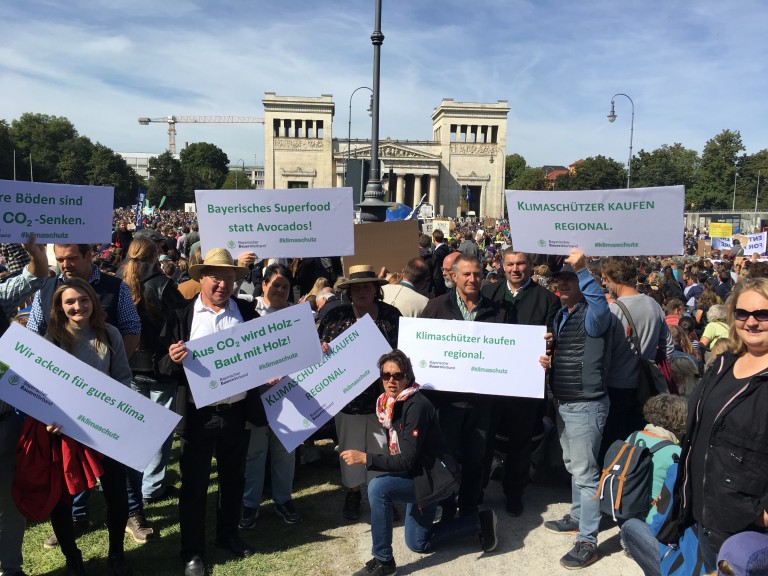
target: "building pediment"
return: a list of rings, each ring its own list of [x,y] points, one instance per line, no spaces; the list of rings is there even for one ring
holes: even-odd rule
[[[379,159],[383,161],[386,160],[396,160],[401,159],[433,161],[440,161],[442,156],[425,153],[419,150],[402,145],[386,141],[379,144]],[[365,145],[356,148],[352,148],[351,153],[354,157],[371,157],[371,145]],[[342,158],[346,157],[346,152],[339,152],[336,157]]]

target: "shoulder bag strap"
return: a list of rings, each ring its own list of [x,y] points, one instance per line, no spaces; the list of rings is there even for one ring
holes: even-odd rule
[[[614,301],[620,308],[627,319],[630,327],[631,335],[632,342],[635,349],[635,353],[639,356],[641,355],[641,348],[639,340],[637,336],[634,323],[632,318],[626,306],[618,299]]]

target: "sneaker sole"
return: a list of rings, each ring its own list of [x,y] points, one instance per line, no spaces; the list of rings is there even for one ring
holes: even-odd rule
[[[135,542],[139,544],[144,544],[151,540],[155,538],[155,534],[154,533],[147,535],[144,539],[140,539],[140,538],[136,536],[130,528],[126,527],[125,532],[129,534],[133,540]]]
[[[550,532],[556,534],[564,535],[569,536],[574,536],[579,534],[579,530],[575,530],[563,531],[556,528],[552,528],[548,527],[545,525],[544,527]]]
[[[494,511],[492,517],[493,521],[492,524],[493,526],[494,540],[491,546],[487,548],[483,546],[483,552],[488,553],[492,552],[497,548],[498,544],[498,538],[496,530],[497,530],[497,524],[498,518]]]
[[[563,563],[563,560],[560,561],[560,564],[563,568],[571,570],[579,570],[590,566],[595,563],[599,560],[599,555],[596,553],[589,561],[581,565],[575,566],[569,566]]]
[[[301,523],[303,519],[301,518],[294,520],[290,519],[281,513],[277,511],[276,512],[276,513],[279,517],[283,519],[286,524],[293,525]]]

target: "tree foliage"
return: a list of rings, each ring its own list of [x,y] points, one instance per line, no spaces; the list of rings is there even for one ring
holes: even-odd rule
[[[41,114],[25,113],[18,119],[12,121],[10,128],[10,136],[17,152],[16,157],[17,179],[22,180],[28,180],[33,179],[39,182],[57,182],[57,166],[64,144],[79,136],[73,124],[67,118]],[[30,156],[31,155],[32,173],[30,176]]]
[[[252,189],[252,187],[248,172],[244,172],[238,168],[233,169],[229,170],[224,182],[221,187],[221,189]]]
[[[136,173],[127,163],[124,158],[107,147],[96,143],[88,165],[87,177],[91,185],[114,186],[114,206],[125,206],[135,203],[137,191],[140,184],[140,180]]]
[[[527,165],[525,159],[520,154],[514,153],[507,156],[505,160],[505,189],[520,189],[512,187],[512,183],[518,175],[519,175],[526,169]]]
[[[556,180],[556,190],[592,190],[625,188],[627,175],[623,165],[612,159],[599,155],[594,157],[590,157],[577,164],[573,172],[558,176]]]
[[[516,175],[514,179],[507,185],[507,189],[514,190],[542,190],[546,189],[546,183],[544,178],[544,174],[541,168],[536,167],[526,167]]]
[[[184,176],[184,193],[185,201],[194,202],[194,191],[198,189],[206,190],[219,189],[224,182],[228,172],[229,159],[221,149],[213,144],[202,142],[192,144],[181,151],[180,158]]]
[[[641,149],[632,159],[631,187],[646,187],[661,186],[684,185],[687,190],[691,188],[695,182],[696,172],[700,161],[697,151],[686,148],[678,143],[671,145],[663,145],[659,148],[650,152]]]
[[[689,191],[686,200],[686,207],[700,209],[729,209],[733,203],[733,198],[732,194],[735,176],[743,159],[739,154],[745,150],[739,131],[724,130],[709,141],[705,145],[693,187]]]
[[[148,183],[147,199],[148,205],[158,206],[163,196],[166,196],[165,208],[174,209],[182,208],[185,201],[184,192],[184,178],[181,162],[167,151],[162,154],[149,160],[149,167],[150,179]]]

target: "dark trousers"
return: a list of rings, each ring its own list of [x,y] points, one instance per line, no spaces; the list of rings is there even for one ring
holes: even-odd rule
[[[642,430],[645,425],[642,413],[642,407],[637,399],[637,389],[623,389],[608,387],[608,394],[610,401],[609,411],[604,430],[598,458],[598,462],[602,465],[606,454],[612,443],[619,439],[624,440],[635,431]]]
[[[504,494],[508,497],[520,497],[530,480],[531,457],[534,437],[541,428],[541,422],[544,415],[546,400],[542,399],[509,397],[500,399],[499,403],[494,404],[497,425],[496,430],[508,439],[502,484]],[[493,442],[489,442],[489,448],[492,448]]]
[[[100,481],[106,503],[107,525],[109,537],[109,556],[122,555],[124,551],[124,539],[128,513],[126,478],[126,470],[124,465],[108,457],[104,457],[101,463],[104,469],[104,474],[100,477]],[[67,559],[80,558],[80,552],[76,543],[73,525],[71,496],[65,495],[57,504],[51,514],[50,520],[55,534],[59,542],[62,552]]]
[[[456,459],[461,465],[461,482],[458,495],[458,507],[463,516],[477,510],[481,499],[483,484],[483,460],[487,445],[491,411],[490,404],[470,405],[445,403],[436,405],[440,422],[440,427],[448,447],[452,450]]]
[[[181,453],[180,460],[181,486],[179,502],[182,556],[186,562],[194,555],[203,555],[205,548],[206,507],[211,468],[211,462],[215,449],[219,486],[217,503],[216,540],[222,541],[236,535],[244,489],[244,474],[249,435],[245,427],[245,401],[239,401],[227,407],[205,407],[198,409],[188,403],[184,432],[181,436]]]

